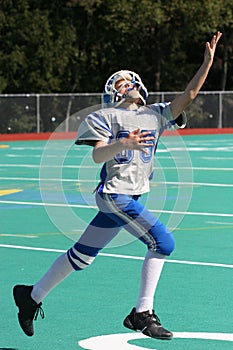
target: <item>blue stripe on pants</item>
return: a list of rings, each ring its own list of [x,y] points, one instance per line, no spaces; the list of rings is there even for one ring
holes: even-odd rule
[[[88,226],[79,240],[74,246],[80,253],[95,257],[101,249],[105,247],[118,233],[123,228],[139,239],[148,246],[148,249],[152,250],[164,255],[170,255],[174,248],[175,244],[173,236],[166,226],[138,201],[139,196],[131,196],[119,194],[111,194],[96,193],[96,201],[100,210]]]

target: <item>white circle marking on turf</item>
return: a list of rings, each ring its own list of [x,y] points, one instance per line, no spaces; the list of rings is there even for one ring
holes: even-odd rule
[[[90,338],[85,339],[78,342],[78,345],[85,349],[92,350],[120,350],[118,349],[125,350],[138,350],[142,349],[147,350],[152,350],[147,348],[134,345],[127,343],[131,340],[142,339],[150,339],[141,333],[121,333],[119,334],[113,334],[98,336]],[[193,339],[217,340],[220,341],[233,341],[233,334],[227,333],[219,333],[185,332],[173,332],[174,338]]]

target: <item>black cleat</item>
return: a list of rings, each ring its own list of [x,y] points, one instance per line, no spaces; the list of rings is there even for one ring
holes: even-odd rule
[[[42,303],[37,304],[31,297],[31,292],[34,286],[16,285],[13,289],[13,294],[16,305],[19,309],[18,317],[19,323],[22,329],[27,336],[33,336],[34,332],[33,324],[33,320],[36,320],[39,312],[43,320],[44,316],[44,313],[42,308],[41,307]]]
[[[125,327],[135,331],[140,331],[145,335],[150,337],[153,338],[164,340],[168,340],[172,339],[173,335],[172,332],[169,331],[164,328],[163,328],[157,315],[154,314],[154,310],[151,315],[148,311],[137,313],[136,312],[136,308],[133,308],[131,312],[125,319],[123,323]]]

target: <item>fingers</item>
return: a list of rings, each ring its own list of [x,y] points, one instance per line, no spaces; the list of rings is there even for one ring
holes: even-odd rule
[[[210,42],[206,42],[205,58],[211,61],[213,61],[213,59],[215,52],[217,44],[222,35],[222,34],[219,30],[212,38]]]
[[[140,147],[151,147],[153,144],[154,138],[155,140],[154,136],[149,136],[147,137],[140,137],[138,140],[139,145],[140,143]],[[150,142],[147,141],[152,141]]]
[[[144,148],[142,148],[141,151],[142,152],[145,154],[149,155],[150,153],[150,151],[148,149]]]
[[[138,136],[142,136],[152,133],[149,131],[144,131],[140,133],[138,132],[140,132],[140,128],[138,128],[132,131],[130,132],[135,135],[138,134]]]
[[[136,128],[138,129],[133,130],[131,133],[135,135],[136,135],[140,132],[140,128]]]
[[[150,134],[152,133],[149,131],[145,131],[140,133],[140,128],[138,128],[130,132],[128,137],[131,138],[129,137],[134,137],[135,139],[135,135],[137,137],[137,141],[139,142],[146,141],[154,140],[155,137]],[[150,135],[151,136],[148,136],[146,135]]]
[[[149,148],[153,146],[154,146],[154,142],[153,142],[155,138],[154,136],[148,136],[146,137],[144,135],[148,135],[148,132],[144,133],[146,132],[140,134],[145,137],[142,137],[140,139],[139,143],[140,149],[143,153],[147,154],[151,153],[150,152]],[[151,142],[148,142],[149,141]]]
[[[142,132],[140,135],[140,143],[142,143],[146,141],[152,141],[156,138],[152,135],[151,136],[151,132],[145,131],[146,132]],[[147,147],[151,145],[151,143],[145,143]],[[147,136],[148,135],[150,136]]]
[[[218,42],[218,41],[221,37],[222,36],[222,32],[218,31],[216,35],[216,42]]]
[[[152,136],[147,136],[149,137],[144,137],[139,139],[139,143],[141,143],[141,144],[146,141],[153,141],[154,139],[154,137]],[[150,147],[151,144],[146,143],[146,145],[149,145]]]
[[[148,148],[154,145],[150,143],[140,143],[140,149],[143,150],[143,148]]]
[[[149,152],[149,148],[153,146],[155,137],[152,135],[150,131],[146,131],[140,132],[140,129],[138,128],[130,132],[127,138],[128,140],[127,146],[129,149],[133,149],[142,151],[143,153],[148,154]]]
[[[217,45],[218,42],[222,35],[222,34],[219,30],[216,34],[216,35],[213,36],[210,44],[211,48],[212,48]]]
[[[149,134],[151,134],[151,132],[149,131],[145,131],[140,133],[140,137],[143,137]]]

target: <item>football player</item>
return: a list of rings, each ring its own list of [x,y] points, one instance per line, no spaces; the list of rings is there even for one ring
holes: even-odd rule
[[[107,107],[89,114],[79,127],[76,145],[86,144],[93,147],[93,162],[102,164],[99,184],[96,190],[96,202],[99,210],[78,241],[65,253],[58,257],[44,276],[32,286],[16,285],[13,290],[15,302],[19,309],[18,317],[21,328],[29,336],[34,335],[33,320],[39,311],[43,314],[41,307],[42,301],[51,290],[73,271],[81,271],[90,265],[98,254],[119,232],[123,228],[142,242],[147,248],[142,268],[140,286],[138,297],[130,313],[124,320],[123,325],[132,330],[138,330],[149,337],[168,340],[172,338],[172,332],[163,327],[158,317],[154,311],[154,297],[157,285],[164,265],[165,257],[171,255],[175,245],[173,236],[166,226],[145,207],[140,201],[140,196],[149,191],[149,181],[152,175],[153,161],[156,148],[160,136],[165,129],[172,128],[183,128],[186,123],[184,109],[194,100],[205,81],[213,61],[216,46],[221,36],[218,31],[206,45],[203,62],[200,67],[183,92],[170,103],[160,103],[147,105],[148,92],[137,73],[127,70],[122,70],[115,73],[107,80],[105,87],[105,102]]]

